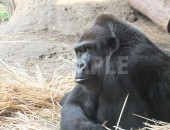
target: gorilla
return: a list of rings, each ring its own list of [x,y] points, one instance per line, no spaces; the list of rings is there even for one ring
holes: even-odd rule
[[[138,29],[126,22],[120,20],[109,14],[101,14],[95,19],[93,23],[80,37],[74,49],[77,57],[76,72],[75,80],[77,84],[74,89],[63,97],[61,101],[62,108],[61,113],[62,118],[61,119],[60,126],[61,130],[106,130],[106,128],[101,125],[107,120],[106,127],[107,127],[113,130],[116,125],[126,97],[129,93],[129,96],[120,121],[119,126],[125,129],[136,128],[143,127],[144,120],[133,115],[133,113],[138,115],[163,121],[170,122],[170,57],[159,49]]]

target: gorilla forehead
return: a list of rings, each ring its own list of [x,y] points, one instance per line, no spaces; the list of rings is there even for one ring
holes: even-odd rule
[[[118,20],[111,15],[107,14],[103,14],[98,16],[97,16],[92,25],[92,26],[85,30],[85,31],[80,37],[78,41],[78,43],[80,43],[84,41],[104,41],[102,40],[106,41],[109,38],[113,36],[111,35],[115,35],[111,33],[113,33],[113,26],[116,26],[116,24]],[[112,22],[112,26],[111,24]]]
[[[98,16],[97,16],[94,22],[94,24],[103,26],[104,25],[110,22],[113,23],[111,24],[118,22],[116,21],[120,21],[112,15],[108,14],[102,14]]]

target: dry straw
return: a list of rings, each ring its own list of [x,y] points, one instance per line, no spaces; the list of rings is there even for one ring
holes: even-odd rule
[[[60,110],[61,106],[59,105],[59,101],[62,95],[66,92],[70,90],[74,83],[72,76],[69,74],[66,76],[62,75],[58,75],[55,70],[54,73],[50,81],[43,78],[43,75],[39,67],[36,64],[35,71],[35,75],[31,76],[23,69],[10,66],[0,59],[0,89],[1,87],[0,96],[0,130],[6,130],[10,129],[15,130],[55,130],[59,130]],[[57,78],[54,76],[58,76]]]

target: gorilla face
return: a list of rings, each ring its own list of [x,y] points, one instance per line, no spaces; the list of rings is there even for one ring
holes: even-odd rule
[[[85,32],[80,38],[77,44],[74,48],[77,56],[77,64],[75,81],[80,84],[82,84],[88,86],[88,82],[89,83],[92,85],[93,85],[102,79],[103,79],[105,73],[104,73],[106,69],[105,63],[107,62],[106,59],[110,54],[111,53],[113,54],[114,51],[118,49],[118,43],[116,39],[111,33],[111,31],[107,29],[97,25],[95,25],[86,30]]]
[[[93,57],[96,53],[95,47],[96,48],[95,44],[92,40],[90,43],[90,41],[88,42],[82,42],[78,44],[75,48],[75,50],[77,57],[77,61],[76,76],[75,78],[77,83],[84,84],[86,84],[91,81],[97,79],[97,71],[93,62],[94,62]]]
[[[94,58],[98,56],[98,53],[97,53],[99,50],[100,39],[98,38],[98,34],[99,30],[103,32],[103,29],[98,27],[93,26],[88,29],[87,29],[85,33],[84,32],[78,41],[77,45],[75,46],[75,50],[77,57],[77,61],[76,76],[75,78],[77,83],[83,84],[89,86],[86,84],[91,83],[91,84],[97,81],[98,77],[96,64],[93,62],[95,62]]]

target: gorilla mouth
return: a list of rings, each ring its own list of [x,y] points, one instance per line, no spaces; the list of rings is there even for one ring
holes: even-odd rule
[[[93,79],[96,77],[92,75],[91,76],[81,77],[76,77],[75,80],[76,83],[81,83],[88,80]]]

